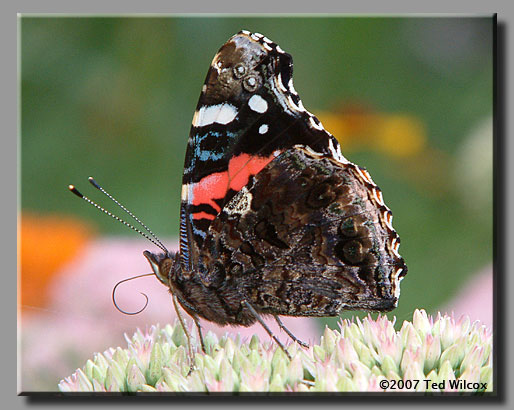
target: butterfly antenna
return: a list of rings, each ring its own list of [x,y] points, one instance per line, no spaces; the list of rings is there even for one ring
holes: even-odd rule
[[[160,244],[162,248],[166,249],[165,247],[156,235],[138,218],[130,211],[123,205],[118,201],[102,187],[99,185],[93,177],[89,177],[88,179],[90,183],[104,194],[116,204],[129,215],[141,225],[155,240]]]
[[[113,214],[90,199],[77,190],[74,185],[69,185],[68,188],[70,191],[80,198],[84,200],[99,210],[104,213],[138,233],[147,239],[166,253],[170,253],[165,246],[152,234],[153,238],[148,235],[124,220]],[[116,200],[115,202],[119,204]],[[122,208],[126,210],[123,206]]]

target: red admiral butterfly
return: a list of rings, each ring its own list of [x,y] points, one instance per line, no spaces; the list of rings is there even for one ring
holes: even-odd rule
[[[260,34],[241,31],[226,42],[215,56],[209,69],[194,116],[185,158],[180,215],[180,250],[174,254],[161,247],[165,253],[144,252],[157,278],[170,289],[178,313],[177,302],[194,318],[201,336],[199,317],[223,325],[250,325],[259,321],[273,338],[283,347],[261,319],[261,315],[273,315],[282,329],[300,343],[281,323],[279,315],[304,316],[337,316],[341,310],[389,311],[397,306],[401,279],[408,273],[403,259],[398,253],[399,237],[392,226],[392,214],[383,202],[382,194],[366,170],[348,161],[342,154],[337,140],[325,130],[317,118],[305,109],[293,86],[291,57],[276,44]]]

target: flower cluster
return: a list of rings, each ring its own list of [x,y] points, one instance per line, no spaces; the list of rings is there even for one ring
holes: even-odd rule
[[[58,384],[61,392],[89,391],[114,392],[249,392],[342,391],[389,391],[382,381],[387,380],[390,388],[392,381],[420,380],[415,386],[410,383],[395,383],[396,390],[403,391],[453,392],[457,391],[476,392],[492,391],[492,335],[485,327],[464,317],[457,321],[452,317],[438,315],[435,320],[422,310],[415,310],[412,323],[405,321],[399,331],[394,330],[394,322],[383,316],[341,322],[339,331],[326,328],[318,345],[305,349],[293,343],[287,347],[292,359],[288,359],[284,352],[273,343],[261,343],[255,335],[245,344],[238,337],[225,336],[219,339],[210,331],[205,337],[206,353],[196,352],[193,371],[187,353],[185,336],[180,325],[153,326],[145,333],[138,330],[131,339],[127,338],[128,348],[112,348],[88,361],[85,366]]]

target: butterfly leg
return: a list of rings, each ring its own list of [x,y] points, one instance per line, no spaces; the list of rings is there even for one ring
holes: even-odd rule
[[[296,342],[301,346],[305,348],[308,348],[309,346],[308,344],[298,339],[291,331],[286,328],[280,319],[278,315],[273,315],[280,328],[285,331],[292,340]]]
[[[186,336],[190,361],[190,367],[189,374],[193,371],[194,367],[194,357],[195,357],[191,341],[191,337],[188,330],[187,329],[185,322],[181,314],[178,306],[178,302],[176,297],[173,293],[172,298],[173,302],[176,313],[183,330]]]
[[[202,332],[202,327],[200,323],[199,319],[197,316],[193,316],[194,321],[197,328],[201,345],[202,351],[207,354],[206,350]]]
[[[244,300],[243,300],[242,304],[246,307],[247,307],[250,312],[266,331],[273,339],[285,353],[289,359],[289,360],[293,360],[292,359],[290,355],[284,346],[279,340],[272,332],[253,307],[248,301]]]

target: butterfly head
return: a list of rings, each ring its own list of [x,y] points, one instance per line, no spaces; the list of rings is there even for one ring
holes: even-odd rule
[[[174,268],[176,265],[175,260],[176,262],[175,254],[167,253],[163,252],[158,254],[148,251],[142,252],[150,264],[153,271],[155,275],[161,283],[168,287],[170,286],[170,281],[172,281],[174,277]]]

